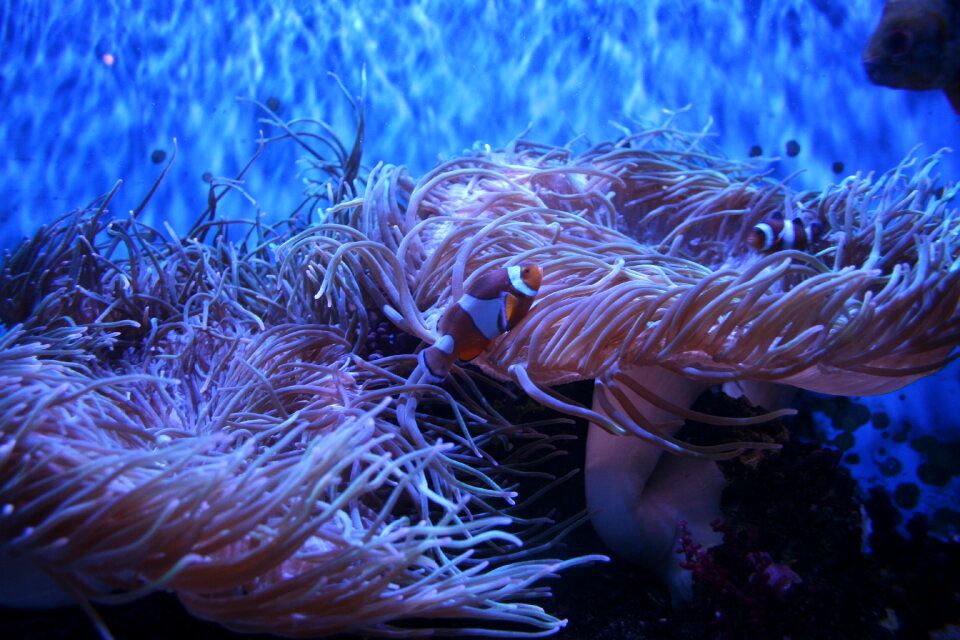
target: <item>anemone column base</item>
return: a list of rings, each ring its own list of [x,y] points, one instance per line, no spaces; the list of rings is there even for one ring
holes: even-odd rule
[[[695,542],[707,547],[720,543],[721,537],[710,525],[720,517],[720,498],[724,485],[724,477],[715,461],[679,456],[631,435],[617,436],[591,423],[587,440],[586,485],[587,503],[593,525],[603,542],[618,556],[642,566],[658,575],[668,587],[675,601],[685,601],[691,598],[691,575],[680,567],[681,556],[676,553],[683,521]],[[632,367],[623,370],[647,389],[678,406],[689,406],[704,389],[705,385],[658,368]],[[654,406],[625,388],[625,393],[653,424],[675,420],[676,416]],[[604,393],[602,387],[598,386],[595,393]],[[602,413],[595,401],[594,409]]]

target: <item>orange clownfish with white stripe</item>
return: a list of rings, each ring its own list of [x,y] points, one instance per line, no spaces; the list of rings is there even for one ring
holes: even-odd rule
[[[790,220],[772,219],[754,226],[747,238],[747,244],[761,253],[772,253],[777,251],[793,249],[804,251],[820,234],[821,226],[817,221],[806,225],[800,217]]]
[[[424,375],[434,383],[444,379],[457,360],[469,361],[476,357],[499,335],[513,328],[526,316],[541,285],[542,271],[538,265],[530,263],[521,264],[495,270],[485,274],[469,285],[460,299],[445,310],[438,323],[439,338],[435,344],[421,351],[419,358]]]

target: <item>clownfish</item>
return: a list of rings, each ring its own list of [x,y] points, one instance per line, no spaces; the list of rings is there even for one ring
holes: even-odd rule
[[[801,251],[807,248],[816,238],[820,232],[820,224],[816,222],[805,224],[799,217],[792,220],[771,220],[758,224],[752,228],[747,238],[747,244],[758,251],[764,253],[771,253],[782,250],[796,249]]]
[[[438,323],[439,338],[436,343],[420,352],[419,361],[424,374],[432,382],[442,382],[457,360],[469,361],[476,357],[499,335],[513,328],[526,316],[539,289],[542,279],[542,269],[537,265],[529,262],[492,271],[480,277],[467,288],[461,298],[445,310]]]

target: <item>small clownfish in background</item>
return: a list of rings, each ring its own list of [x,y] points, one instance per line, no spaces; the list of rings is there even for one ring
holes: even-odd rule
[[[542,269],[537,265],[529,262],[492,271],[480,277],[468,287],[460,299],[445,310],[438,323],[439,338],[435,344],[421,351],[419,358],[425,377],[432,382],[441,382],[457,360],[469,361],[478,356],[494,338],[516,326],[527,314],[538,291],[542,280]]]
[[[771,220],[758,224],[752,228],[747,239],[747,244],[761,253],[772,253],[777,251],[793,249],[804,251],[819,235],[822,226],[817,221],[806,225],[799,217],[792,220]]]
[[[880,22],[867,44],[863,56],[863,66],[873,84],[896,88],[914,90],[942,89],[956,113],[960,114],[960,0],[887,0]]]

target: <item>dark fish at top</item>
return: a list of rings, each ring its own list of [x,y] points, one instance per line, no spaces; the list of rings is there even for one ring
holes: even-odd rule
[[[955,112],[960,113],[960,0],[887,0],[880,22],[867,44],[863,57],[864,67],[871,81],[876,84],[896,88],[916,90],[942,89],[946,94]]]

